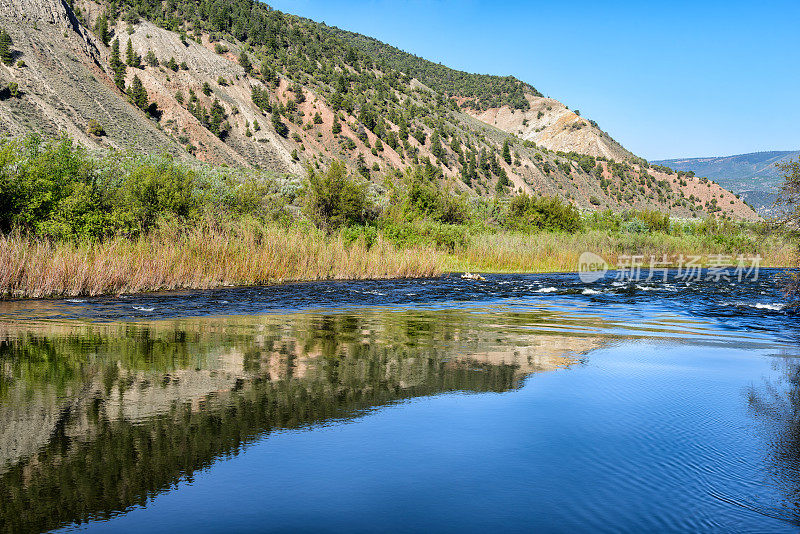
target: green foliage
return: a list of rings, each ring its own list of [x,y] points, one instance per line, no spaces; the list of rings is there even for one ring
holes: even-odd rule
[[[224,108],[221,104],[219,100],[215,98],[211,106],[207,126],[209,130],[223,140],[228,134],[230,130],[230,126],[226,119],[228,118]]]
[[[259,108],[267,113],[271,113],[272,107],[270,101],[269,93],[267,90],[256,87],[252,87],[251,98],[254,104]]]
[[[380,225],[380,229],[385,239],[400,248],[405,248],[417,246],[430,246],[452,252],[467,245],[469,240],[469,232],[467,226],[454,224],[447,224],[426,220],[416,220],[414,221],[385,221]]]
[[[502,149],[502,155],[503,159],[507,164],[511,164],[512,160],[511,156],[510,147],[508,139],[507,138],[504,142]]]
[[[440,136],[438,131],[434,131],[433,135],[431,137],[431,145],[430,149],[432,154],[440,161],[445,160],[445,152],[441,142]]]
[[[90,135],[98,137],[105,136],[106,134],[103,126],[95,119],[92,119],[88,121],[86,132]]]
[[[615,213],[609,210],[592,213],[587,216],[586,223],[590,228],[606,231],[642,234],[649,233],[659,233],[668,234],[673,230],[669,214],[648,210],[633,210],[620,213]],[[694,225],[690,233],[702,232],[699,226]],[[714,234],[718,231],[715,227]]]
[[[470,218],[468,209],[463,199],[453,195],[448,191],[442,189],[439,183],[435,180],[436,176],[432,167],[417,167],[407,173],[406,178],[407,185],[405,197],[402,202],[403,217],[414,219],[429,219],[440,223],[457,224],[466,223]]]
[[[287,137],[289,132],[289,128],[282,122],[280,114],[277,108],[275,108],[272,113],[271,119],[273,127],[276,133],[282,137]]]
[[[579,231],[583,225],[579,210],[574,205],[562,201],[555,197],[529,196],[525,193],[514,197],[509,204],[506,220],[507,226],[511,229],[526,232],[537,230],[547,230],[573,232]]]
[[[637,210],[623,214],[624,219],[641,221],[650,232],[657,232],[668,233],[670,229],[670,215],[656,211],[648,210]]]
[[[7,65],[13,65],[14,60],[13,55],[12,45],[13,45],[12,39],[8,33],[4,29],[0,29],[0,61]]]
[[[114,76],[114,83],[119,89],[124,91],[125,87],[125,81],[127,66],[121,61],[120,52],[120,47],[118,39],[114,39],[112,43],[112,47],[110,59],[110,66]]]
[[[0,141],[0,231],[7,233],[15,229],[35,236],[60,240],[94,240],[115,235],[134,237],[153,229],[162,221],[173,220],[195,225],[203,212],[211,210],[223,214],[268,216],[265,211],[266,183],[261,179],[221,179],[213,175],[201,174],[168,158],[142,158],[131,160],[116,155],[100,160],[89,157],[84,150],[67,138],[45,143],[35,135],[22,140]]]
[[[102,230],[107,216],[98,206],[99,193],[92,182],[92,166],[85,157],[82,150],[66,140],[56,144],[44,145],[38,137],[30,137],[24,141],[0,143],[0,228],[4,233],[16,228],[27,230],[38,235],[58,237],[76,234],[95,234]]]
[[[365,185],[357,182],[352,178],[348,176],[346,166],[341,162],[334,161],[326,173],[317,173],[313,170],[309,170],[309,195],[307,207],[311,218],[318,226],[328,231],[332,231],[342,227],[364,224],[374,218],[374,209],[367,197]]]
[[[130,86],[127,91],[128,96],[132,104],[133,104],[145,112],[149,106],[149,100],[147,92],[137,74],[133,79]]]
[[[250,74],[252,71],[252,64],[246,52],[242,50],[239,57],[239,63],[241,67],[242,67],[246,74]]]
[[[132,39],[128,39],[126,53],[126,63],[128,67],[135,68],[141,68],[141,57],[137,54],[135,52],[132,45]]]
[[[159,66],[159,62],[156,56],[152,50],[148,50],[148,51],[145,57],[145,62],[151,67],[157,67]]]
[[[525,93],[541,96],[539,92],[531,86],[511,76],[505,77],[473,74],[451,69],[443,65],[425,60],[369,37],[326,26],[322,28],[332,37],[355,48],[365,56],[406,75],[417,79],[430,88],[450,96],[467,97],[465,105],[477,109],[506,106],[516,109],[528,110],[530,105],[525,97]]]
[[[778,168],[783,174],[784,181],[780,188],[776,204],[780,211],[778,221],[784,228],[790,229],[796,231],[800,226],[800,159],[797,159],[778,164]]]
[[[95,26],[95,30],[97,35],[103,43],[104,45],[108,46],[110,39],[110,33],[109,31],[107,15],[104,13],[97,18]]]

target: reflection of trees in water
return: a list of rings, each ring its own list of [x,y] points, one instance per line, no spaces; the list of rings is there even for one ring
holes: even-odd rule
[[[78,521],[104,517],[142,503],[225,455],[237,454],[242,446],[273,430],[296,428],[338,418],[355,418],[365,410],[403,399],[450,391],[501,392],[517,386],[524,373],[558,367],[569,363],[560,352],[535,359],[520,356],[525,347],[543,351],[545,344],[533,334],[511,336],[495,327],[486,328],[475,315],[455,312],[417,313],[357,315],[344,314],[283,316],[264,319],[233,318],[222,324],[207,320],[165,322],[142,325],[64,326],[37,331],[7,331],[0,339],[1,394],[5,408],[0,408],[0,422],[45,411],[46,420],[30,419],[25,426],[45,428],[44,440],[34,432],[23,445],[29,450],[5,455],[14,461],[0,477],[0,531],[41,531]]]
[[[780,510],[759,510],[769,515],[780,517],[800,526],[800,358],[775,358],[776,365],[783,367],[783,379],[775,382],[767,380],[759,387],[752,386],[748,393],[748,407],[751,414],[759,423],[759,428],[770,448],[769,468],[779,490],[784,496],[784,508]]]

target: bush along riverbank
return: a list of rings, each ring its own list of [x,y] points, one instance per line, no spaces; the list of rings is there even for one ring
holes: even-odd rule
[[[624,255],[761,255],[763,267],[793,265],[793,240],[762,223],[741,223],[716,219],[677,221],[656,212],[598,213],[581,214],[575,207],[558,199],[520,195],[507,199],[482,199],[451,193],[437,177],[436,168],[427,166],[389,175],[381,185],[371,184],[348,175],[344,166],[334,162],[328,170],[310,169],[306,178],[278,176],[260,171],[189,165],[164,157],[135,157],[113,154],[97,159],[65,139],[46,143],[34,137],[3,142],[0,151],[0,293],[5,298],[69,296],[262,284],[298,280],[428,277],[451,271],[530,272],[575,271],[580,253],[591,250],[613,264]]]

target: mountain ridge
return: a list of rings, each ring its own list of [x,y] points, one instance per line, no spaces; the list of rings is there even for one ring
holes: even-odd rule
[[[752,205],[763,216],[769,217],[775,214],[773,205],[777,197],[777,191],[783,181],[782,173],[776,165],[800,157],[800,150],[793,151],[763,151],[715,157],[676,158],[652,162],[656,164],[663,165],[682,171],[693,171],[696,175],[709,177],[717,181],[724,187],[739,194]]]
[[[23,66],[0,66],[0,86],[17,83],[22,96],[0,99],[0,125],[14,136],[36,131],[50,136],[65,133],[92,150],[113,149],[160,153],[217,164],[266,168],[278,173],[303,174],[307,165],[318,168],[342,159],[352,171],[377,184],[393,173],[415,165],[427,166],[430,175],[458,193],[481,196],[507,195],[521,192],[561,197],[586,210],[656,209],[680,216],[722,215],[748,219],[757,217],[742,201],[712,182],[692,182],[671,170],[653,167],[631,154],[592,122],[580,117],[556,100],[542,98],[531,85],[511,77],[477,75],[452,70],[367,37],[323,25],[244,0],[223,3],[175,0],[169,13],[165,4],[147,4],[134,0],[112,3],[90,0],[75,0],[71,6],[56,0],[23,0],[0,8],[0,25],[9,29]],[[132,61],[116,76],[112,43],[116,40],[122,57],[132,53]],[[390,65],[411,62],[417,76],[412,77]],[[133,106],[136,82],[148,106]],[[105,135],[89,134],[92,121],[99,123]],[[382,48],[370,56],[370,48]]]

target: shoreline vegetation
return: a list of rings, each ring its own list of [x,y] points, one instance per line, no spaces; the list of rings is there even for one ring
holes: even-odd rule
[[[391,174],[379,185],[349,176],[344,166],[335,162],[326,170],[309,168],[307,178],[277,176],[263,171],[191,165],[163,156],[132,156],[115,153],[94,158],[68,139],[45,142],[34,136],[0,143],[0,298],[44,298],[267,284],[294,281],[430,277],[449,272],[575,272],[581,252],[592,251],[614,265],[620,256],[761,255],[763,268],[795,266],[796,238],[765,223],[748,223],[719,219],[676,220],[658,212],[583,213],[560,199],[519,195],[509,198],[482,199],[450,193],[431,165]]]

